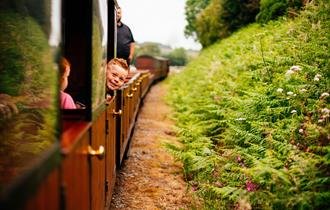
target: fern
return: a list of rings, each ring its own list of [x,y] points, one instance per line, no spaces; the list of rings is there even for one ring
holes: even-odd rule
[[[190,63],[185,70],[171,78],[171,89],[168,98],[175,111],[174,117],[182,147],[171,147],[172,152],[184,163],[185,177],[194,190],[204,198],[206,209],[236,209],[240,208],[267,209],[328,209],[330,158],[329,140],[330,132],[330,117],[326,114],[330,108],[330,97],[324,97],[330,90],[329,53],[330,15],[330,3],[323,1],[317,1],[306,6],[306,10],[294,20],[282,20],[271,22],[263,27],[253,24],[210,47],[204,50],[198,58]],[[289,70],[296,67],[295,71]]]

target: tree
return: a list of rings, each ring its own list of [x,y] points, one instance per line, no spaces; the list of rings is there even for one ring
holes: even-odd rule
[[[275,19],[280,16],[285,15],[286,15],[289,10],[290,9],[294,11],[299,10],[303,5],[303,0],[261,0],[260,5],[260,11],[256,18],[256,21],[260,23],[266,23],[271,20]]]
[[[141,46],[136,49],[136,56],[142,55],[159,56],[160,56],[161,52],[158,44],[157,43],[147,42],[148,43],[143,43]]]
[[[255,21],[255,18],[259,11],[260,0],[224,0],[224,12],[221,16],[225,23],[228,24],[228,29],[230,33],[231,33],[244,26],[250,23]]]
[[[197,17],[195,21],[195,27],[198,41],[202,44],[203,47],[206,47],[212,44],[218,40],[226,37],[241,27],[249,23],[254,22],[256,16],[259,11],[259,0],[211,0],[209,4]]]
[[[226,25],[221,21],[220,20],[221,14],[223,10],[223,5],[222,0],[212,0],[210,4],[200,13],[196,20],[196,32],[198,41],[200,42],[203,47],[204,48],[210,45],[215,42],[221,37],[225,37],[229,34],[226,34],[227,28],[226,30]]]
[[[186,20],[188,24],[185,26],[185,30],[184,32],[187,37],[192,37],[195,39],[197,39],[196,32],[197,32],[196,25],[196,21],[197,17],[209,4],[210,0],[188,0],[186,1],[185,10]]]
[[[188,61],[188,57],[185,49],[183,48],[177,48],[173,50],[168,54],[163,56],[170,60],[170,64],[174,66],[182,66],[186,65],[187,61]]]

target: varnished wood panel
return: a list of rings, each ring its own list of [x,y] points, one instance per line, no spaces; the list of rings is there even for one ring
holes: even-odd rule
[[[107,127],[106,149],[107,153],[106,154],[106,185],[107,183],[106,192],[106,206],[109,208],[111,201],[112,194],[115,183],[116,175],[116,117],[120,117],[120,115],[118,115],[114,114],[114,111],[118,111],[116,108],[115,98],[113,98],[111,102],[108,104],[107,111],[107,123],[108,129]]]
[[[142,72],[141,81],[140,87],[141,91],[141,98],[145,98],[144,97],[146,94],[148,90],[150,85],[150,81],[149,76],[151,75],[149,71],[147,70],[143,70],[139,72]]]
[[[130,87],[128,84],[128,87],[124,89],[123,98],[123,104],[122,111],[123,109],[122,124],[122,128],[123,128],[121,132],[122,137],[121,140],[120,151],[121,161],[122,161],[124,154],[126,148],[128,135],[129,127],[130,109],[130,99],[127,97],[130,93]]]
[[[90,210],[90,168],[87,150],[90,141],[89,132],[84,132],[79,140],[78,138],[74,148],[70,152],[65,155],[62,166],[62,181],[61,186],[62,190],[63,206],[66,210]]]
[[[41,185],[38,190],[35,196],[27,201],[24,210],[60,210],[60,187],[59,170],[55,169],[45,180]]]
[[[101,159],[95,156],[91,157],[91,179],[92,189],[91,193],[92,210],[99,210],[104,208],[105,204],[105,180],[106,182],[105,175],[105,157]],[[106,120],[106,111],[105,109],[95,121],[94,121],[91,129],[92,133],[92,140],[91,145],[94,150],[98,150],[100,146],[106,147],[105,141],[106,139],[106,128],[105,124]],[[105,153],[109,152],[106,149]]]

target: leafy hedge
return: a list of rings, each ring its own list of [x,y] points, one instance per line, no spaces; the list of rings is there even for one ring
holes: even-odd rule
[[[260,3],[260,11],[256,17],[256,21],[260,23],[266,23],[271,20],[275,19],[280,16],[285,15],[290,11],[292,13],[297,13],[297,12],[303,5],[303,1],[301,0],[261,0]]]
[[[178,135],[182,142],[182,146],[167,145],[184,164],[184,174],[192,189],[204,198],[206,209],[329,209],[330,189],[330,112],[330,67],[329,63],[330,5],[325,1],[314,1],[317,3],[309,4],[304,12],[294,20],[271,22],[263,27],[253,24],[203,51],[197,60],[191,62],[185,70],[170,80],[171,88],[168,98],[175,111],[174,117],[177,122]]]
[[[187,24],[185,28],[185,35],[190,36],[199,41],[201,45],[205,48],[213,44],[218,40],[226,38],[234,32],[250,23],[256,22],[264,24],[270,21],[278,18],[282,16],[289,17],[296,17],[299,13],[310,0],[187,0],[185,10]]]
[[[220,39],[227,37],[235,31],[244,26],[255,21],[255,18],[259,11],[259,0],[244,1],[238,0],[210,0],[207,6],[199,13],[195,14],[197,16],[194,22],[194,28],[196,33],[196,37],[203,47],[203,48],[211,45]],[[193,24],[188,22],[187,28]],[[187,9],[189,12],[188,1],[187,3],[186,11]],[[202,1],[206,0],[199,0]]]

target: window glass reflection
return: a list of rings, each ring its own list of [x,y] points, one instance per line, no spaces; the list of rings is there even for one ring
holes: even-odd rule
[[[105,80],[106,64],[107,28],[107,5],[106,0],[99,0],[93,2],[93,20],[92,43],[92,71],[93,76],[92,87],[92,109],[95,110],[105,99]]]
[[[13,179],[23,171],[28,168],[36,158],[56,141],[57,133],[57,111],[58,97],[57,82],[58,68],[55,59],[59,52],[57,48],[49,46],[51,4],[51,0],[6,0],[0,2],[0,154],[1,158],[0,165],[0,190],[2,185]],[[57,38],[57,45],[59,42],[59,38]]]

